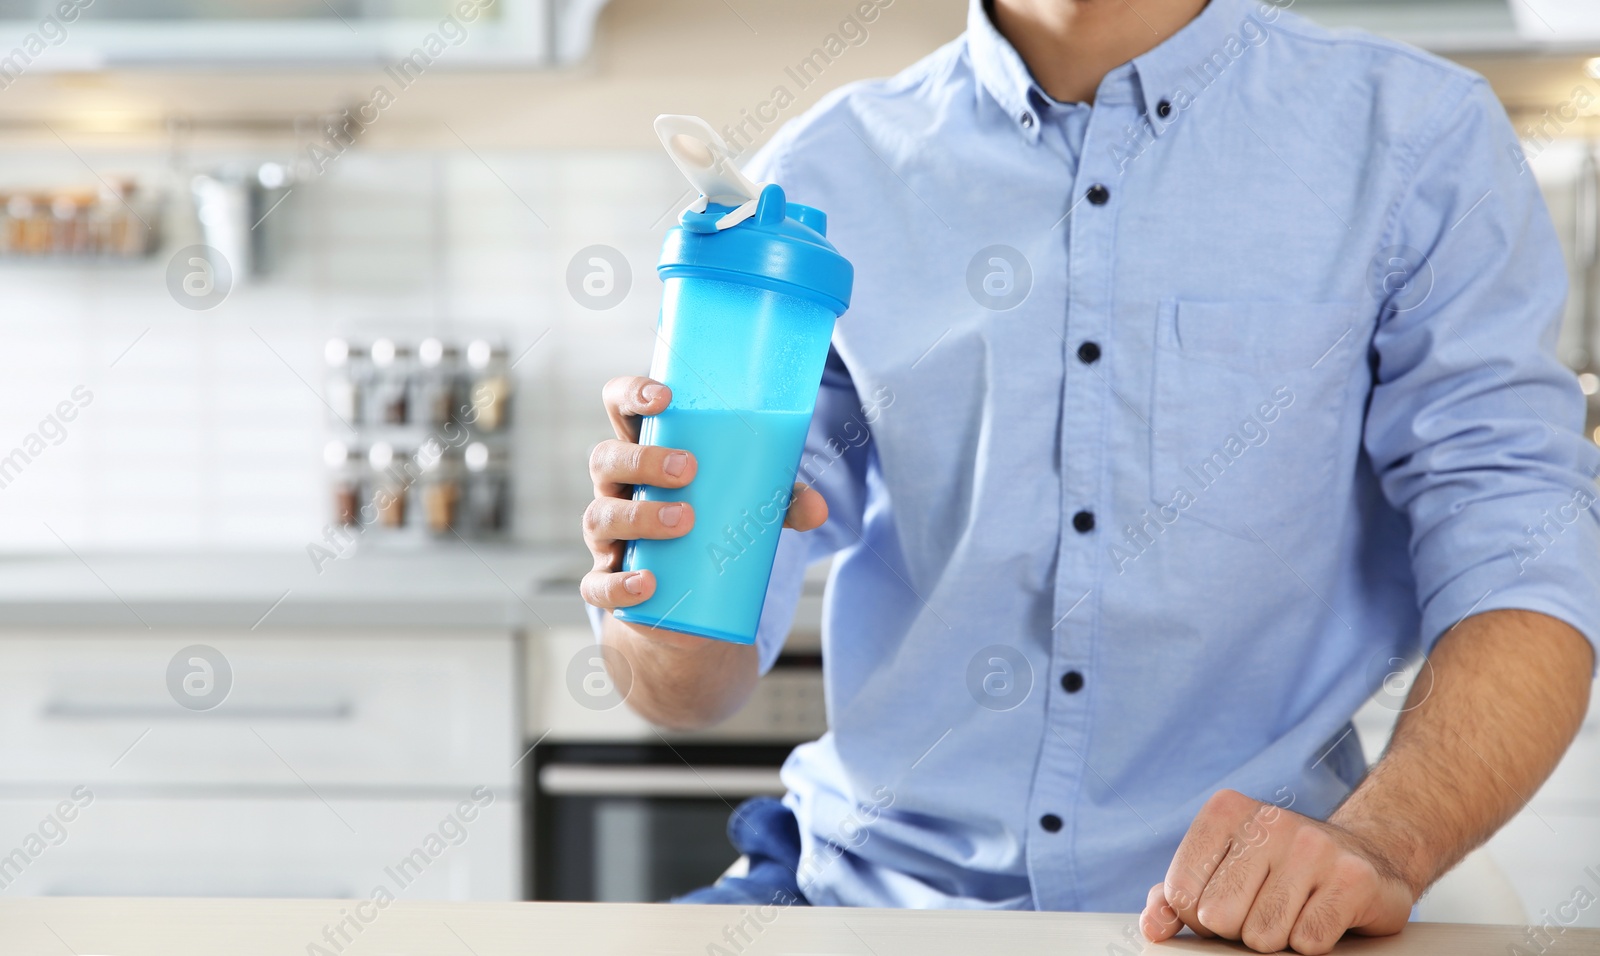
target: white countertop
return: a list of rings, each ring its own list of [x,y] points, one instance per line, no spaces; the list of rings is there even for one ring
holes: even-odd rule
[[[170,555],[96,554],[8,557],[0,560],[0,621],[7,627],[54,626],[104,627],[217,626],[268,631],[290,627],[551,627],[581,625],[584,618],[575,580],[590,563],[581,548],[564,549],[459,543],[413,551],[365,550],[349,558],[330,560],[320,570],[305,552]]]
[[[824,956],[1103,956],[1121,942],[1125,951],[1170,956],[1244,953],[1238,944],[1183,936],[1155,947],[1140,944],[1134,915],[963,911],[909,911],[795,907],[762,911],[745,907],[618,904],[388,902],[381,910],[371,901],[45,899],[0,900],[0,951],[10,956],[54,956],[65,953],[112,956],[286,956],[323,951],[384,956],[525,956],[536,953],[590,956],[704,955],[713,942],[735,953]],[[1381,939],[1347,938],[1334,954],[1408,956],[1501,956],[1526,937],[1525,927],[1416,923],[1397,936]],[[1569,929],[1558,937],[1557,950],[1574,954],[1600,952],[1600,930]],[[342,920],[354,940],[344,943],[332,927]],[[743,919],[751,941],[741,945],[735,926]],[[324,940],[325,929],[339,946]]]
[[[0,628],[222,628],[268,632],[292,628],[506,628],[533,631],[586,626],[587,619],[577,583],[592,561],[582,547],[470,544],[456,542],[412,550],[370,548],[318,567],[305,551],[202,554],[71,553],[0,557]],[[826,568],[814,567],[795,619],[797,629],[814,633],[820,625],[821,594]]]

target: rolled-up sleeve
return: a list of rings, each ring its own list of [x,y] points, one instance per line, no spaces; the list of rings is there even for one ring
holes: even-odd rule
[[[1568,288],[1561,250],[1531,169],[1522,160],[1513,128],[1485,84],[1475,79],[1419,151],[1409,188],[1397,205],[1392,233],[1395,256],[1419,262],[1407,286],[1385,302],[1373,340],[1377,375],[1365,429],[1365,445],[1389,503],[1409,517],[1411,554],[1426,650],[1465,616],[1495,609],[1523,609],[1548,614],[1574,626],[1600,649],[1600,529],[1595,502],[1600,450],[1583,435],[1584,401],[1572,373],[1556,359],[1555,346]]]

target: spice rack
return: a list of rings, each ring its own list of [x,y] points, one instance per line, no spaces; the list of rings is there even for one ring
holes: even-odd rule
[[[484,337],[460,343],[429,336],[413,343],[380,336],[361,343],[332,338],[325,346],[330,424],[343,436],[330,439],[323,452],[330,476],[332,521],[339,526],[361,532],[363,538],[421,543],[440,539],[501,537],[510,528],[510,419],[513,384],[504,346]]]
[[[133,259],[147,255],[160,245],[159,198],[141,191],[131,179],[122,179],[98,188],[0,190],[0,257],[31,257]]]

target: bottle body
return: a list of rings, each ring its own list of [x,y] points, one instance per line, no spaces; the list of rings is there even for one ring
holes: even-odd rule
[[[656,577],[656,591],[649,600],[614,613],[624,621],[741,643],[753,643],[782,526],[802,453],[836,316],[835,311],[811,298],[741,282],[695,276],[666,277],[651,376],[673,389],[669,409],[642,422],[641,443],[685,449],[697,456],[697,476],[682,490],[640,486],[635,497],[652,501],[685,501],[694,509],[695,525],[687,535],[671,540],[640,539],[628,545],[624,570],[649,569]]]

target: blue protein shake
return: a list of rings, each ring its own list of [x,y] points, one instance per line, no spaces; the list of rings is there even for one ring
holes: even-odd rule
[[[697,475],[683,490],[639,486],[639,500],[689,502],[695,514],[693,530],[679,539],[633,541],[627,549],[623,570],[649,569],[658,583],[650,600],[613,612],[620,620],[745,644],[754,642],[778,540],[810,422],[835,319],[847,309],[854,270],[826,239],[826,217],[820,210],[788,202],[780,186],[751,184],[732,164],[725,145],[708,125],[694,117],[662,116],[655,126],[671,157],[702,194],[667,235],[658,269],[665,285],[650,376],[673,389],[670,408],[642,424],[641,443],[689,450],[697,457]]]

